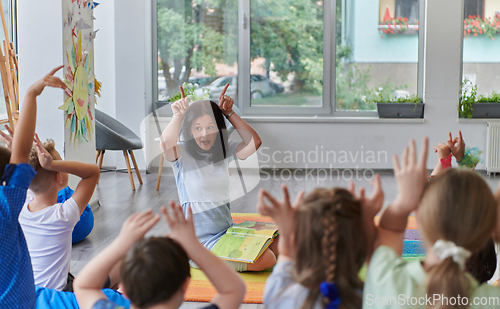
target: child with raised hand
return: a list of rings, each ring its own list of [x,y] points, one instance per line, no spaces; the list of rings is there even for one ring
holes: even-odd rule
[[[94,224],[94,216],[92,211],[89,205],[87,205],[81,216],[79,221],[75,226],[72,233],[72,244],[76,243],[86,238],[91,232],[93,228]],[[10,127],[5,123],[4,127],[8,133],[7,134],[0,130],[0,140],[5,144],[8,149],[11,149],[12,140],[14,133]],[[68,185],[67,187],[59,191],[57,198],[57,203],[63,203],[71,197],[74,192]],[[33,199],[33,192],[28,189],[27,196],[28,199]]]
[[[245,294],[245,286],[242,280],[236,272],[200,244],[195,235],[192,212],[188,210],[187,220],[180,206],[171,201],[169,214],[164,206],[161,210],[165,220],[170,227],[170,231],[166,237],[142,239],[146,232],[158,221],[159,217],[149,211],[131,216],[125,223],[117,239],[107,248],[87,264],[77,277],[74,284],[76,297],[81,309],[122,308],[107,299],[100,289],[108,273],[118,262],[122,261],[120,269],[120,288],[131,301],[130,308],[177,308],[182,304],[190,279],[190,270],[189,261],[190,257],[203,270],[217,291],[217,295],[213,298],[210,305],[202,307],[208,309],[228,309],[239,308]]]
[[[97,165],[93,164],[74,161],[64,161],[55,149],[54,142],[50,140],[43,144],[35,134],[35,144],[30,155],[30,163],[37,173],[29,187],[33,194],[26,199],[24,206],[19,217],[19,221],[25,235],[31,258],[36,286],[59,290],[72,291],[72,275],[68,273],[70,263],[72,239],[72,232],[75,227],[92,196],[99,177],[100,171]],[[67,187],[68,173],[75,175],[81,178],[72,197],[62,203],[57,202],[58,192]],[[114,284],[119,278],[113,278]]]
[[[494,242],[491,238],[481,250],[472,254],[467,260],[465,266],[466,271],[472,274],[479,283],[484,283],[491,279],[496,271],[497,261]],[[463,139],[461,131],[458,132],[458,137],[453,138],[451,132],[448,133],[448,139],[446,143],[440,143],[433,148],[438,157],[438,163],[432,172],[429,180],[451,167],[451,157],[454,156],[457,162],[461,162],[464,157],[466,150],[465,143]],[[477,162],[480,160],[468,158],[468,162]],[[473,153],[469,150],[469,157]]]
[[[375,191],[368,197],[364,197],[364,189],[361,189],[359,198],[354,193],[354,187],[351,183],[351,191],[342,188],[324,189],[317,189],[305,197],[303,191],[298,195],[294,204],[290,203],[287,187],[283,186],[284,200],[280,202],[265,190],[260,191],[257,209],[262,215],[271,216],[280,229],[280,236],[278,261],[266,283],[264,294],[264,303],[267,308],[339,308],[361,308],[363,283],[358,275],[373,246],[374,216],[382,207],[384,196],[380,183],[380,179],[378,174],[372,183]]]
[[[35,308],[36,299],[33,275],[30,258],[24,235],[19,223],[18,218],[26,198],[26,192],[31,181],[35,175],[33,168],[28,164],[30,151],[32,146],[36,123],[37,104],[36,99],[43,91],[46,86],[51,87],[67,89],[66,85],[58,78],[53,75],[64,66],[58,66],[47,75],[29,87],[25,95],[18,122],[16,135],[12,142],[12,153],[5,147],[0,147],[0,172],[2,176],[0,190],[0,308]]]
[[[491,191],[483,179],[473,172],[465,170],[449,169],[440,174],[431,182],[427,182],[426,164],[428,143],[427,137],[423,143],[420,158],[417,162],[415,141],[411,141],[409,148],[404,149],[401,165],[396,155],[394,159],[394,171],[399,193],[383,214],[377,232],[377,247],[371,259],[365,283],[363,308],[423,308],[427,307],[456,308],[467,304],[471,308],[493,308],[497,306],[480,304],[477,297],[500,297],[500,289],[485,284],[479,285],[475,279],[465,271],[465,262],[470,255],[483,247],[493,233],[497,218],[497,207]],[[417,220],[426,250],[426,257],[424,262],[419,261],[407,262],[401,258],[404,236],[408,215],[418,208]]]

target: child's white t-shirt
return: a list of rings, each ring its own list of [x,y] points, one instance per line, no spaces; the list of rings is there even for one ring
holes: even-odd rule
[[[32,212],[28,209],[28,205],[33,199],[33,194],[28,190],[27,198],[19,217],[19,221],[25,236],[32,263],[35,282],[38,286],[59,290],[63,289],[67,281],[71,254],[72,238],[72,232],[74,227],[80,219],[80,211],[78,206],[74,199],[70,198],[63,203],[59,203],[36,212]]]

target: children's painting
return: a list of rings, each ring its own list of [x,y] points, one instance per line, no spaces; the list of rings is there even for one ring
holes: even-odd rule
[[[93,29],[93,9],[97,4],[91,1],[75,0],[63,1],[63,17],[64,81],[69,89],[66,93],[64,103],[58,108],[65,111],[65,128],[70,131],[70,142],[77,143],[89,142],[92,138],[94,130],[93,115],[95,100],[95,84],[93,62],[93,43],[96,33]]]

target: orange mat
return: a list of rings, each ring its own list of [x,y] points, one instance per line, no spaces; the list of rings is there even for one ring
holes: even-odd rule
[[[186,301],[203,302],[209,302],[216,295],[216,290],[202,271],[192,268],[191,269],[191,281],[188,288],[185,299]],[[246,296],[243,302],[248,303],[262,304],[262,299],[265,283],[271,272],[267,271],[263,272],[255,272],[239,273],[247,286]],[[232,213],[233,223],[237,224],[246,221],[274,222],[270,217],[266,217],[253,213]]]

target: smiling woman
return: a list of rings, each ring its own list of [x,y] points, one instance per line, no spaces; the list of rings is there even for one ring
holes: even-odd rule
[[[172,119],[162,134],[160,144],[164,157],[171,163],[176,181],[180,203],[185,214],[191,207],[197,239],[210,251],[233,224],[230,208],[230,200],[229,189],[230,185],[229,164],[232,160],[249,158],[260,147],[261,141],[257,133],[233,111],[234,100],[225,94],[229,84],[226,85],[220,95],[218,103],[208,100],[202,100],[194,102],[190,105],[182,90],[181,94],[182,98],[171,105],[173,114]],[[266,249],[263,253],[255,262],[250,264],[239,262],[225,261],[237,271],[260,271],[274,266],[277,257],[271,249]],[[224,116],[237,131],[242,141],[228,140],[227,131]]]

